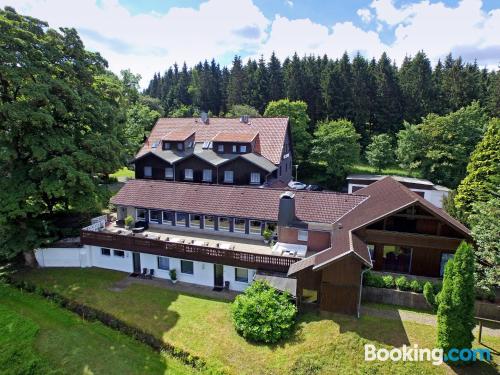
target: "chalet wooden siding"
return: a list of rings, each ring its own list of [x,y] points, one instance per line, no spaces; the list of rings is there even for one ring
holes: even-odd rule
[[[199,182],[197,183],[203,182],[203,170],[208,169],[212,171],[212,182],[215,183],[216,181],[216,177],[217,169],[209,163],[205,161],[194,155],[193,155],[175,164],[175,181]],[[193,169],[193,180],[185,180],[185,169]]]
[[[218,171],[218,184],[224,184],[224,175],[225,171],[233,171],[233,184],[238,185],[249,185],[250,183],[251,173],[258,172],[260,176],[260,184],[264,183],[268,173],[264,170],[256,165],[248,161],[241,158],[237,158],[219,166]]]
[[[144,167],[148,166],[152,168],[152,175],[151,179],[157,179],[155,180],[165,179],[165,168],[172,167],[172,165],[166,161],[152,154],[149,154],[135,161],[135,179],[145,179],[144,172]]]

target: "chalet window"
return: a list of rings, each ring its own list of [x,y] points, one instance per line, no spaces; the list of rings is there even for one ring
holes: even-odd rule
[[[178,212],[176,214],[176,226],[186,226],[186,224],[187,214]]]
[[[242,268],[235,268],[235,281],[241,282],[248,283],[248,269]]]
[[[370,256],[370,258],[373,262],[375,259],[375,245],[371,244],[368,244],[367,246]]]
[[[171,225],[173,225],[174,215],[174,213],[169,211],[163,211],[162,216],[162,224]]]
[[[240,152],[242,153],[246,153],[247,151],[247,146],[245,145],[240,145]]]
[[[187,180],[193,180],[193,169],[185,169],[184,172],[184,179]]]
[[[308,241],[308,231],[306,230],[299,230],[298,233],[298,240],[301,241]]]
[[[111,250],[108,248],[101,248],[101,255],[106,256],[110,256],[111,254]]]
[[[165,168],[165,178],[168,179],[172,179],[174,176],[173,168],[172,167],[169,167]]]
[[[204,169],[203,172],[203,181],[206,182],[211,182],[212,180],[212,170],[210,169]]]
[[[234,179],[234,172],[232,171],[224,171],[224,182],[227,183],[233,183]]]
[[[261,233],[261,221],[255,220],[250,220],[249,222],[249,226],[250,234],[255,234],[260,235]]]
[[[187,147],[188,149],[193,147],[193,143],[194,142],[190,141],[187,143]]]
[[[158,256],[157,259],[158,269],[165,270],[169,270],[169,259],[168,257]]]
[[[144,169],[144,177],[152,177],[152,167],[150,166],[145,166]]]
[[[119,257],[124,258],[125,256],[125,255],[124,251],[120,250],[114,250],[113,253],[115,257]]]
[[[223,144],[219,144],[217,149],[219,153],[223,153],[224,151],[224,146]]]
[[[206,215],[205,217],[204,215],[204,228],[207,229],[214,229],[215,227],[215,217],[210,215]]]
[[[235,153],[237,152],[237,145],[232,145],[232,152]]]
[[[171,143],[169,142],[164,142],[163,147],[164,150],[170,150],[171,148]]]
[[[410,270],[410,265],[412,249],[407,247],[398,246],[392,245],[384,245],[383,250],[383,260],[384,258],[383,270],[404,273],[408,273]]]
[[[250,183],[253,184],[260,184],[260,173],[256,172],[252,172],[250,176]]]
[[[201,215],[194,214],[190,214],[190,227],[196,228],[200,228],[201,222]]]
[[[440,276],[441,278],[444,274],[445,267],[448,261],[454,257],[454,254],[450,253],[443,253],[441,254],[440,269]]]
[[[230,225],[229,218],[225,217],[219,217],[218,224],[218,230],[221,231],[229,231],[230,229]]]
[[[153,223],[158,223],[158,224],[162,222],[162,214],[160,210],[150,210],[149,215],[149,221]]]
[[[245,219],[234,219],[234,232],[243,233],[245,233]]]
[[[194,265],[192,261],[181,260],[181,273],[188,274],[194,274]]]
[[[177,144],[177,150],[182,151],[183,149],[183,144],[184,143],[180,142],[178,143]]]
[[[146,209],[136,209],[136,221],[146,221],[146,217],[147,211]]]

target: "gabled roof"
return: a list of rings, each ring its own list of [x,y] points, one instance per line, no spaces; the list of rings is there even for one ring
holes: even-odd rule
[[[113,204],[154,209],[218,215],[274,221],[278,220],[279,201],[281,194],[286,190],[241,186],[199,184],[153,180],[129,180],[111,200]],[[366,196],[324,192],[297,191],[295,195],[296,203],[296,215],[299,220],[307,222],[332,223],[366,199]]]
[[[288,127],[288,118],[251,118],[249,123],[241,123],[239,118],[211,118],[207,125],[197,118],[160,118],[154,126],[148,139],[135,157],[137,158],[152,150],[152,145],[156,142],[160,141],[171,132],[185,132],[185,134],[194,132],[194,142],[200,142],[211,141],[220,133],[232,134],[237,138],[241,133],[243,138],[248,139],[249,134],[259,135],[259,142],[260,154],[275,164],[279,164],[281,160],[281,155]]]
[[[251,142],[258,136],[258,132],[240,133],[231,132],[223,131],[224,132],[219,132],[212,140],[212,141],[217,142],[228,142],[249,143]]]
[[[181,142],[186,140],[195,134],[193,130],[185,129],[181,129],[179,130],[174,130],[169,132],[162,137],[162,140],[167,141],[177,141]]]
[[[371,266],[371,259],[366,244],[354,232],[372,223],[412,205],[419,204],[432,214],[440,218],[466,236],[470,237],[470,231],[462,224],[441,209],[435,206],[391,177],[388,176],[362,189],[358,190],[352,195],[360,195],[370,197],[338,219],[333,231],[331,248],[313,255],[314,261],[310,260],[306,262],[302,261],[293,264],[289,271],[290,275],[313,265],[313,269],[318,269],[348,254],[353,254],[368,266]]]

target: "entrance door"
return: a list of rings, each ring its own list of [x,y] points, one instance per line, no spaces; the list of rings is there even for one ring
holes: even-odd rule
[[[214,286],[217,287],[222,287],[224,286],[223,271],[223,265],[218,264],[214,264]]]
[[[133,252],[133,269],[134,273],[140,274],[141,272],[141,266],[140,257],[140,253],[136,252]]]

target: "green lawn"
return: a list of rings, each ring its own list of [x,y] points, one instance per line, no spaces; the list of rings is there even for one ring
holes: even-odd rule
[[[7,374],[137,374],[190,374],[194,371],[175,359],[161,355],[132,339],[97,322],[90,323],[82,320],[75,315],[33,294],[25,293],[0,283],[0,374]]]
[[[411,172],[407,170],[403,169],[396,165],[384,169],[380,172],[375,169],[367,164],[363,163],[359,163],[354,165],[349,172],[351,174],[380,174],[387,175],[408,176],[417,178],[422,177],[417,173]]]
[[[404,362],[364,362],[364,343],[370,343],[387,348],[418,343],[420,347],[433,347],[435,343],[435,328],[430,326],[394,320],[365,317],[358,319],[340,315],[326,315],[310,312],[301,315],[295,335],[287,342],[277,345],[261,345],[249,343],[235,333],[230,318],[229,303],[217,300],[177,293],[168,289],[135,284],[120,292],[113,292],[107,289],[114,282],[124,277],[124,273],[95,269],[39,269],[22,273],[17,276],[31,281],[98,308],[105,310],[130,323],[135,324],[172,343],[206,359],[211,367],[222,369],[234,374],[350,374],[359,373],[382,374],[439,374],[456,373],[453,369],[444,365],[436,367],[429,363]],[[497,374],[495,364],[477,363],[465,372],[473,374]],[[485,341],[495,348],[500,348],[500,338],[485,337]]]
[[[135,178],[135,173],[133,170],[126,168],[128,167],[124,167],[120,169],[112,174],[110,174],[110,177],[116,177],[114,178],[123,177],[127,177],[132,179]]]

